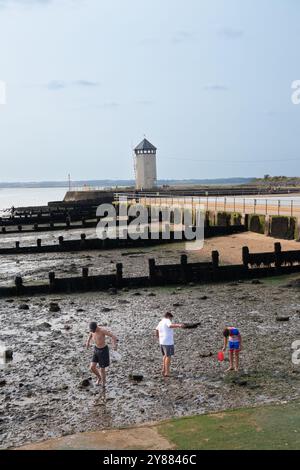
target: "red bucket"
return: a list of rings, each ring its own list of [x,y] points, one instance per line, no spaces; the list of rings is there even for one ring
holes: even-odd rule
[[[218,354],[218,360],[219,362],[223,362],[225,358],[223,350],[222,352],[221,350]]]

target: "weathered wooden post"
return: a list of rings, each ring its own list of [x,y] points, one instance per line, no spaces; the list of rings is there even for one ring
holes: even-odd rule
[[[186,254],[182,254],[184,255],[181,255],[181,278],[183,283],[186,283],[187,281],[187,271],[188,259]]]
[[[80,241],[80,245],[82,248],[85,247],[86,243],[86,234],[84,233],[83,232],[80,236],[81,240]]]
[[[82,221],[82,226],[85,227],[86,226],[86,222],[85,218],[82,218],[81,223]]]
[[[40,248],[41,248],[42,242],[42,240],[41,239],[37,239],[37,247]]]
[[[22,230],[22,225],[18,225],[18,231],[21,232]]]
[[[149,279],[151,284],[153,284],[155,283],[156,275],[155,277],[156,272],[155,265],[155,259],[149,259],[148,264],[149,262]]]
[[[87,267],[83,267],[82,270],[82,277],[84,278],[88,278],[89,274],[89,268]]]
[[[48,276],[49,278],[49,288],[50,292],[53,292],[55,287],[55,272],[49,272]]]
[[[70,228],[71,223],[71,219],[70,216],[67,216],[66,219],[66,228]]]
[[[6,233],[6,227],[2,227],[2,233]]]
[[[282,250],[280,242],[276,242],[274,245],[275,259],[275,266],[276,268],[280,268],[282,264],[281,250]]]
[[[59,236],[58,241],[59,241],[59,245],[62,247],[64,243],[64,237],[63,236]]]
[[[20,246],[20,241],[16,241],[15,244],[16,250],[19,250]]]
[[[123,264],[121,263],[117,263],[116,268],[116,283],[117,287],[122,287],[123,281]]]
[[[38,223],[35,223],[34,226],[34,230],[37,231],[38,229]]]
[[[188,261],[187,260],[187,256],[188,255],[185,254],[181,255],[181,265],[187,265]]]
[[[212,261],[213,269],[217,269],[219,266],[219,252],[217,251],[212,251]]]
[[[243,246],[242,253],[243,263],[244,267],[248,268],[249,260],[249,249],[246,245],[244,248]]]
[[[50,229],[53,230],[54,228],[54,224],[52,220],[49,225]]]
[[[23,285],[23,281],[21,276],[16,276],[15,280],[15,284],[17,293],[18,294],[22,291]]]

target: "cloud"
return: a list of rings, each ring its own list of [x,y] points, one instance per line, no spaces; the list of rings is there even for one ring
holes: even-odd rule
[[[158,45],[160,44],[160,40],[157,38],[152,37],[148,37],[148,38],[141,39],[138,43],[139,46],[151,46]]]
[[[53,0],[0,0],[0,7],[11,6],[18,4],[23,5],[45,5],[49,4],[53,2]]]
[[[36,6],[43,6],[52,4],[56,3],[58,4],[63,1],[61,0],[0,0],[0,8],[10,7],[17,6],[25,7]],[[74,3],[81,0],[63,0],[70,3]]]
[[[99,86],[99,83],[97,82],[86,80],[77,80],[72,83],[76,86],[87,87],[95,87]]]
[[[167,37],[159,39],[160,38],[154,37],[148,37],[141,40],[138,43],[139,46],[151,47],[160,45],[163,43],[170,42],[174,45],[178,45],[187,42],[193,41],[195,38],[194,34],[188,31],[181,30],[174,33],[171,37]]]
[[[217,92],[221,92],[228,91],[228,87],[224,85],[218,84],[211,84],[203,87],[204,90],[208,91]]]
[[[194,36],[191,32],[185,31],[177,31],[173,36],[171,40],[174,45],[180,44],[189,41],[194,40]]]
[[[231,40],[238,39],[244,36],[244,31],[239,29],[229,28],[223,28],[218,31],[218,35],[223,38]]]
[[[119,107],[120,105],[120,103],[114,102],[107,102],[96,106],[97,109],[115,109]]]
[[[153,104],[153,101],[149,100],[139,100],[135,102],[137,103],[135,104],[142,106],[149,106]]]
[[[71,82],[68,82],[60,80],[53,80],[48,82],[46,86],[50,91],[57,91],[68,88],[74,86],[74,87],[93,88],[99,86],[99,83],[95,81],[85,80],[80,79],[82,80],[75,80]]]
[[[54,91],[60,90],[66,88],[67,86],[66,82],[57,80],[53,80],[49,82],[48,81],[47,87],[49,90]]]

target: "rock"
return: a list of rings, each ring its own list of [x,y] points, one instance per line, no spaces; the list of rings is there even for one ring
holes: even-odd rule
[[[130,301],[129,301],[125,299],[120,299],[118,302],[121,304],[130,304]]]
[[[136,292],[131,295],[135,296],[139,296],[143,295],[139,292]]]
[[[9,349],[8,348],[5,352],[5,356],[6,360],[12,360],[13,358],[13,350]]]
[[[48,323],[48,322],[44,322],[40,324],[36,327],[39,329],[43,329],[46,330],[50,328],[51,328],[51,324]]]
[[[236,377],[231,380],[232,383],[240,386],[244,386],[243,387],[248,385],[248,381],[244,378]]]
[[[276,316],[276,321],[281,322],[288,322],[290,319],[290,317],[286,316],[278,316],[277,318]]]
[[[290,288],[300,288],[300,278],[298,279],[296,279],[283,286],[283,287]]]
[[[64,329],[66,330],[70,330],[71,328],[71,326],[69,325],[64,325]]]
[[[262,282],[258,279],[253,279],[251,282],[251,284],[256,285],[262,284]]]
[[[79,386],[85,388],[90,386],[91,384],[91,380],[89,377],[88,379],[84,379],[80,382]]]
[[[149,297],[153,297],[157,295],[156,294],[152,292],[151,291],[148,295]]]
[[[184,305],[181,303],[175,303],[174,302],[173,307],[181,307]]]
[[[145,413],[145,409],[143,408],[141,408],[140,411],[142,414]]]
[[[203,353],[199,354],[199,357],[202,358],[208,358],[213,356],[213,353],[211,352],[207,353]]]
[[[116,288],[114,287],[112,287],[108,289],[108,293],[111,295],[117,295],[118,292]]]
[[[78,312],[76,313],[81,313],[85,311],[84,309],[80,308],[76,310]]]
[[[102,312],[109,312],[113,310],[112,308],[107,307],[103,307],[102,310]]]
[[[52,302],[51,302],[49,306],[49,311],[55,313],[60,312],[61,309],[58,303]]]
[[[130,380],[137,382],[141,382],[144,378],[144,376],[140,374],[129,374],[129,376],[128,376]]]
[[[200,300],[207,300],[208,298],[209,297],[205,295],[201,297],[200,296]]]
[[[8,303],[13,303],[14,301],[14,299],[6,299],[5,302]]]
[[[27,304],[20,304],[18,308],[20,309],[18,310],[29,310],[29,305]]]
[[[0,387],[4,387],[7,383],[6,380],[2,379],[1,381],[0,379]]]
[[[195,329],[201,325],[201,323],[199,322],[197,323],[185,323],[183,324],[185,329]]]

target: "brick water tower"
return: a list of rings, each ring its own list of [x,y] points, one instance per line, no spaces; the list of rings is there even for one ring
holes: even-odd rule
[[[139,190],[144,190],[156,188],[157,182],[156,155],[157,150],[155,146],[150,143],[146,138],[134,149],[135,157],[135,167],[136,189]]]

